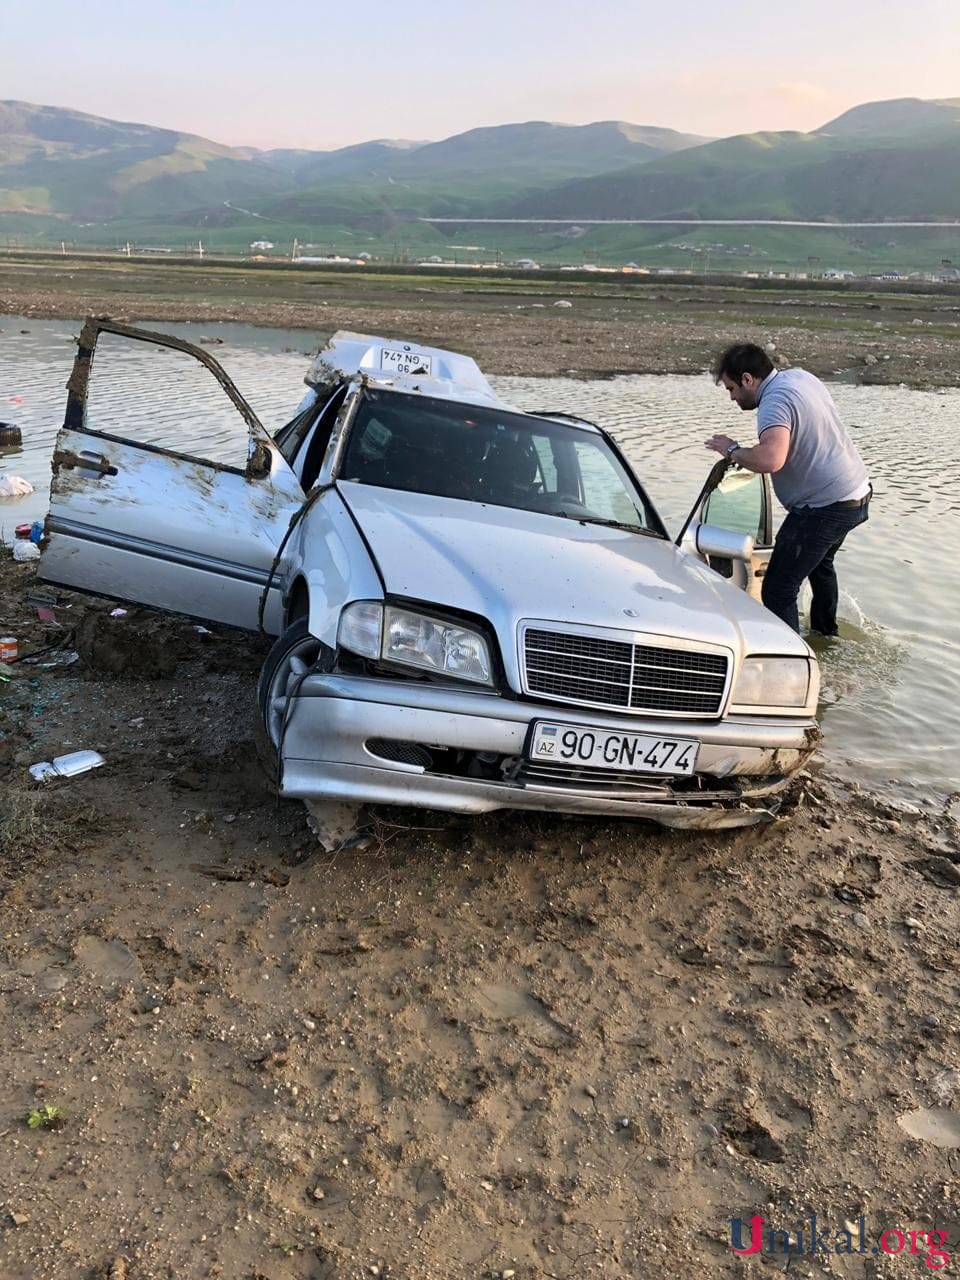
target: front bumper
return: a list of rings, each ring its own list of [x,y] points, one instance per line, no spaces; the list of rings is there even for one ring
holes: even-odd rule
[[[406,805],[474,813],[506,808],[650,818],[668,826],[717,828],[770,820],[776,809],[778,796],[816,748],[820,732],[814,719],[729,718],[716,722],[619,716],[418,682],[333,674],[312,674],[303,681],[289,714],[282,750],[281,793],[287,797]],[[541,719],[624,732],[693,738],[700,742],[696,777],[679,779],[658,775],[581,776],[588,770],[548,783],[523,777],[523,762],[531,722]],[[486,777],[386,759],[369,747],[385,741],[436,748],[442,760],[483,758],[503,761],[500,778]]]

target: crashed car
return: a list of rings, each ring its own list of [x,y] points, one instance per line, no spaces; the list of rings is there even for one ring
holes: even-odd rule
[[[770,819],[785,788],[817,746],[818,664],[805,642],[758,602],[772,541],[772,498],[768,478],[732,469],[704,489],[678,542],[671,539],[645,488],[608,434],[590,422],[550,411],[521,413],[501,402],[472,359],[448,351],[351,333],[337,333],[309,367],[307,394],[295,418],[271,436],[210,353],[181,340],[95,319],[83,327],[56,450],[41,577],[49,582],[276,636],[258,687],[260,730],[282,795],[312,801],[400,804],[474,813],[502,808],[641,817],[675,827],[731,827]],[[91,420],[88,399],[94,359],[105,335],[176,350],[198,362],[247,425],[246,465],[233,466],[124,437],[122,421]]]

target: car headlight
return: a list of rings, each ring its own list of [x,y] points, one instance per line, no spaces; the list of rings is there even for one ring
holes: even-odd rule
[[[775,707],[805,707],[810,689],[810,664],[806,658],[758,657],[748,657],[744,661],[730,701],[738,706]]]
[[[490,653],[485,638],[472,629],[411,611],[368,601],[360,601],[349,605],[342,611],[337,641],[342,647],[367,657],[411,666],[437,674],[492,686]]]

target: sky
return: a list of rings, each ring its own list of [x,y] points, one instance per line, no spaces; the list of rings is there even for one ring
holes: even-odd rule
[[[375,0],[337,6],[300,0],[155,0],[48,0],[16,5],[6,0],[1,27],[6,53],[0,96],[181,130],[233,145],[327,149],[375,138],[439,139],[478,126],[533,120],[579,123],[612,118],[715,137],[764,130],[811,130],[858,103],[893,97],[960,97],[960,4],[955,0],[812,0],[789,6],[746,0],[683,0],[682,4],[629,0],[474,0],[474,4]]]

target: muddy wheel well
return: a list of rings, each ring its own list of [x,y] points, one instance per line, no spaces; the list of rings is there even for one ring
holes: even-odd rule
[[[309,613],[309,591],[304,578],[298,578],[291,589],[286,617],[286,625],[289,626],[300,618],[306,618]]]

